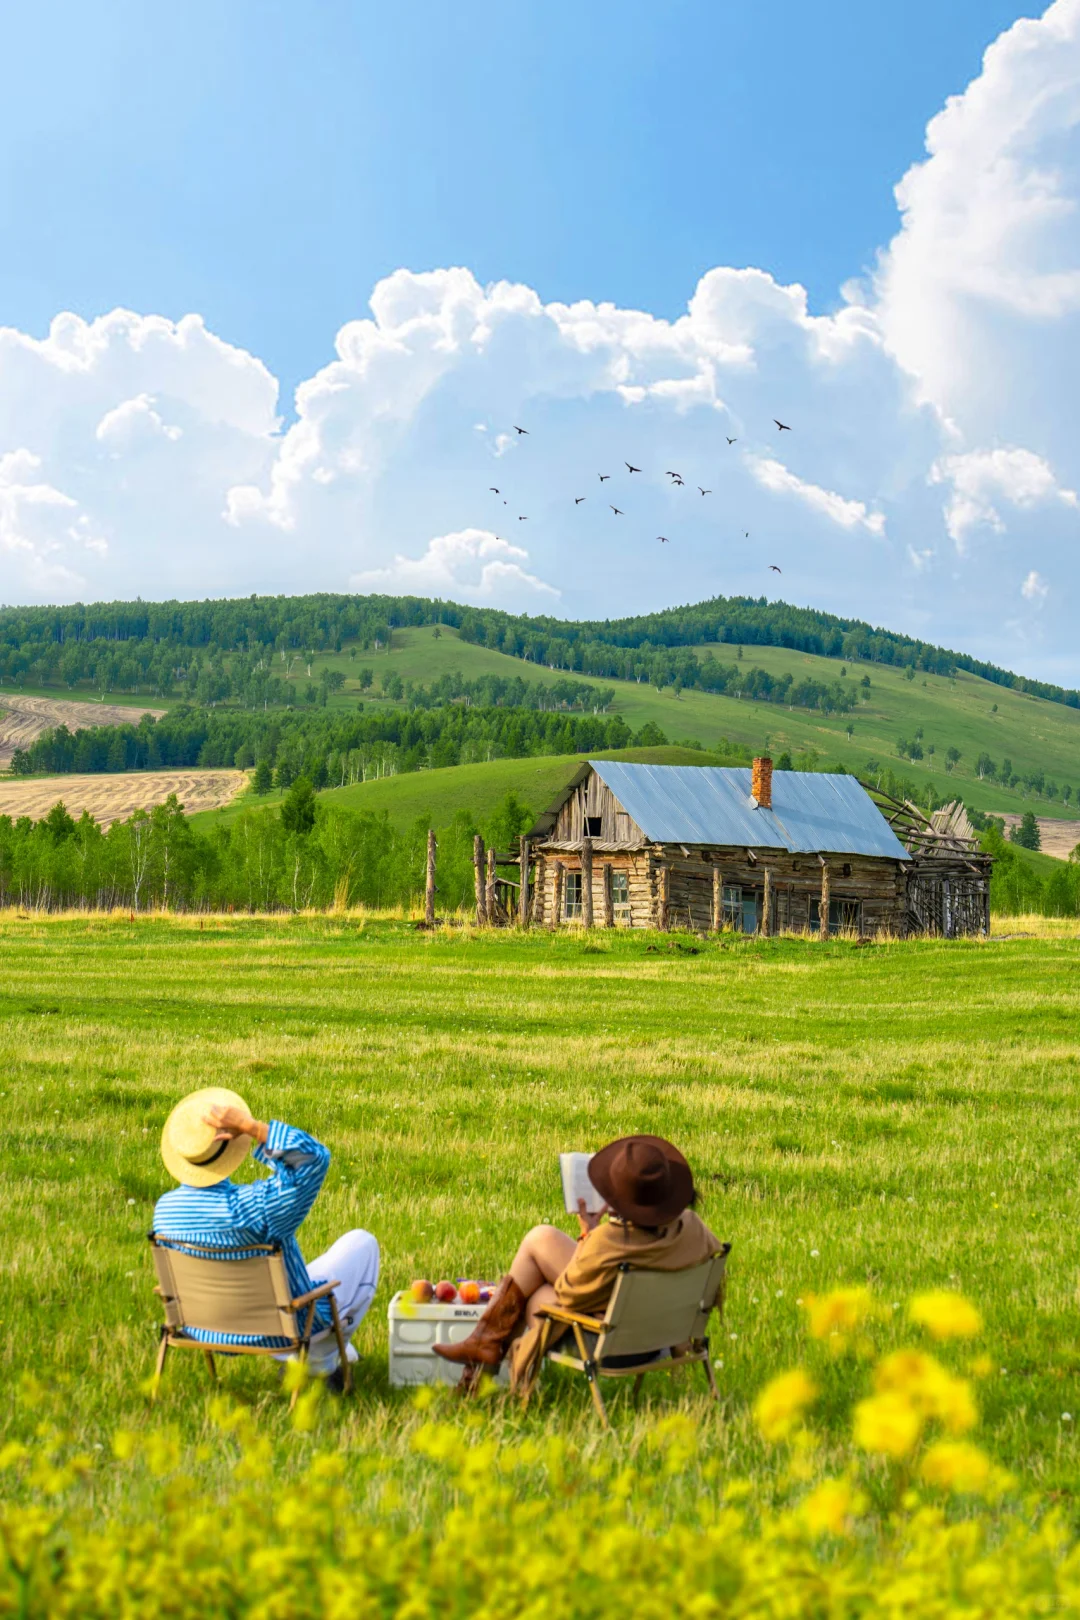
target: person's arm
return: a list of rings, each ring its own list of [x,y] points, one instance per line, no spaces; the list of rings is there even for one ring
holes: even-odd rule
[[[260,1226],[268,1238],[281,1239],[293,1234],[309,1212],[326,1176],[331,1156],[328,1148],[306,1132],[276,1120],[265,1123],[256,1121],[239,1109],[213,1109],[207,1120],[217,1126],[221,1136],[251,1135],[256,1143],[254,1157],[274,1172],[269,1179],[247,1184],[237,1189],[245,1225]]]

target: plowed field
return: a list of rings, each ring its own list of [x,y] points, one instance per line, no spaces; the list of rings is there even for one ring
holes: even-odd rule
[[[80,728],[138,723],[143,713],[151,713],[158,719],[167,711],[149,707],[125,706],[83,701],[57,700],[0,691],[0,768],[9,766],[15,749],[27,747],[45,731],[63,724],[73,731]]]
[[[216,809],[230,801],[246,783],[245,773],[236,769],[148,771],[111,774],[76,774],[42,778],[0,780],[0,814],[42,819],[60,799],[76,819],[86,809],[103,827],[118,819],[126,819],[136,808],[150,809],[174,792],[187,813]]]

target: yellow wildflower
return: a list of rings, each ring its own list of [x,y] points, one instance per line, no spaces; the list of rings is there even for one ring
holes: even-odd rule
[[[992,1462],[981,1449],[966,1441],[941,1441],[929,1447],[920,1465],[919,1472],[924,1483],[957,1492],[975,1494],[983,1494],[992,1476]]]
[[[802,1369],[794,1369],[773,1379],[759,1393],[754,1405],[754,1415],[759,1429],[766,1440],[774,1443],[787,1439],[801,1421],[804,1411],[817,1398],[817,1388]]]
[[[813,1536],[826,1533],[839,1536],[850,1533],[851,1520],[864,1504],[864,1500],[848,1480],[833,1478],[822,1481],[801,1503],[800,1513],[807,1528]]]
[[[856,1329],[874,1311],[873,1298],[866,1287],[852,1287],[834,1290],[822,1296],[808,1295],[803,1308],[807,1311],[809,1333],[813,1338],[824,1339],[835,1333],[846,1334]]]
[[[856,1445],[864,1451],[886,1455],[895,1460],[904,1460],[915,1448],[922,1432],[923,1416],[905,1395],[898,1392],[887,1392],[865,1399],[857,1404],[854,1411],[853,1438]]]
[[[908,1316],[913,1323],[925,1327],[936,1340],[976,1337],[982,1330],[983,1322],[980,1312],[961,1295],[945,1290],[935,1290],[915,1296],[909,1303]]]
[[[934,1357],[916,1350],[901,1350],[884,1357],[875,1370],[874,1383],[878,1393],[899,1393],[924,1417],[937,1418],[952,1434],[964,1433],[976,1424],[978,1415],[969,1382],[954,1376]]]

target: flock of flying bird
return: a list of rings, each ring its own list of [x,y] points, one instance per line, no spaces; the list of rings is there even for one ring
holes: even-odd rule
[[[679,472],[669,469],[664,473],[671,481],[670,487],[685,487],[685,481]],[[489,491],[499,497],[505,507],[508,502],[501,489],[495,486],[489,486]],[[773,417],[777,432],[792,431],[791,426]],[[642,473],[642,468],[624,461],[629,476]],[[515,425],[513,431],[520,437],[529,436],[531,430]],[[609,502],[610,509],[616,517],[626,515],[624,510]],[[713,493],[711,489],[695,485],[703,499]],[[610,479],[612,474],[597,473],[601,485]],[[587,496],[574,496],[575,507],[586,501]],[[670,543],[669,537],[658,535],[657,540],[664,544]],[[725,436],[730,447],[737,442],[737,437]],[[778,573],[783,572],[778,565],[770,564],[769,569]],[[518,521],[528,521],[527,514],[518,516]],[[749,538],[749,531],[744,531],[745,538]]]

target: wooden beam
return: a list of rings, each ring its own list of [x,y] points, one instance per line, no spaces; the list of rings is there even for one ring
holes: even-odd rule
[[[614,927],[613,884],[613,869],[610,862],[605,862],[602,868],[602,904],[603,926],[608,929]]]
[[[771,869],[765,866],[764,871],[761,933],[766,936],[772,934],[773,912],[773,889]]]
[[[484,875],[485,857],[484,839],[477,833],[474,837],[473,851],[475,904],[476,910],[476,922],[478,926],[487,926],[488,920]]]
[[[435,881],[436,859],[436,836],[433,829],[429,829],[427,839],[426,880],[425,889],[425,926],[430,929],[434,927],[435,919],[435,905],[436,885]]]
[[[581,844],[582,907],[583,925],[590,930],[593,926],[593,860],[591,838],[585,837]]]
[[[529,923],[529,870],[530,848],[528,839],[522,834],[520,841],[519,872],[519,923],[522,928],[527,928]]]
[[[554,864],[553,883],[553,904],[551,922],[551,928],[558,928],[562,921],[563,894],[564,886],[565,864],[557,860]]]
[[[723,922],[723,881],[722,870],[718,864],[714,864],[712,874],[712,930],[718,933],[722,930]]]
[[[830,873],[828,863],[824,858],[819,856],[821,863],[821,884],[819,906],[819,931],[822,938],[828,938],[829,932],[830,882]]]
[[[494,926],[497,919],[496,878],[496,852],[489,848],[486,857],[486,881],[485,902],[488,924]]]
[[[666,863],[662,863],[658,866],[657,875],[657,908],[656,925],[659,931],[667,931],[669,926],[670,896],[670,868]]]

